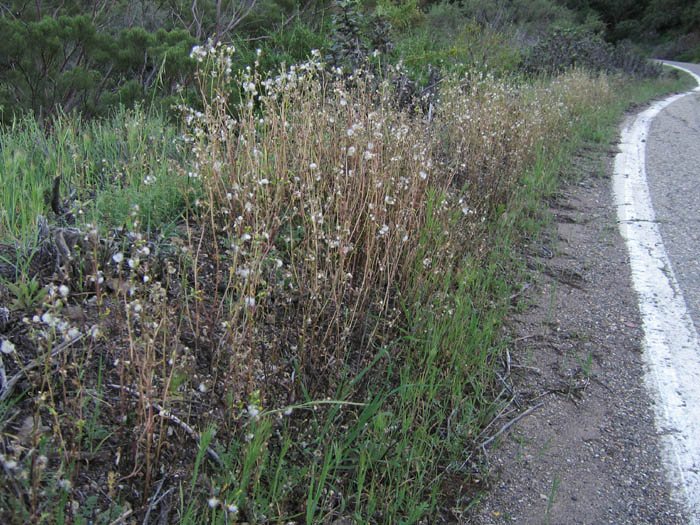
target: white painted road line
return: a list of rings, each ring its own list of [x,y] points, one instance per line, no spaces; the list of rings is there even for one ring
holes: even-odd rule
[[[645,156],[645,145],[651,123],[656,115],[667,106],[680,98],[700,89],[700,77],[685,69],[697,79],[699,85],[695,90],[668,98],[654,104],[648,109],[623,125],[620,141],[620,150],[615,159],[613,188],[621,235],[625,240],[629,251],[633,285],[638,295],[644,331],[644,358],[647,370],[645,381],[655,403],[654,409],[658,428],[662,439],[667,469],[677,497],[687,506],[692,525],[700,525],[700,342],[664,247],[656,220],[646,179]]]

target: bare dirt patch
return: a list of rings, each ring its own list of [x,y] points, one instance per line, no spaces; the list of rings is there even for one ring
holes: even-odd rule
[[[477,505],[463,517],[463,523],[576,524],[686,524],[681,506],[672,500],[660,459],[658,439],[649,398],[643,386],[642,333],[636,298],[631,287],[627,252],[617,228],[610,187],[611,160],[616,150],[614,145],[606,151],[607,157],[601,165],[600,151],[584,151],[577,158],[574,177],[549,204],[553,222],[539,241],[526,247],[528,267],[532,269],[534,284],[528,291],[530,303],[510,321],[509,371],[519,411],[504,414],[502,425],[530,407],[541,405],[504,432],[495,445],[487,449],[489,481]]]

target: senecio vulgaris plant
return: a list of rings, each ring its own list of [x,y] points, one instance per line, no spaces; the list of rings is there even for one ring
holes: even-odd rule
[[[566,136],[576,119],[611,94],[605,80],[574,70],[552,82],[521,86],[486,75],[445,75],[430,118],[417,107],[402,112],[390,82],[361,70],[348,77],[325,66],[318,55],[271,77],[258,74],[257,67],[233,74],[230,46],[208,45],[192,49],[199,66],[200,107],[181,107],[185,132],[177,142],[187,149],[182,173],[194,179],[185,193],[187,218],[154,235],[141,229],[146,210],[133,206],[124,226],[107,235],[92,225],[72,253],[80,261],[70,279],[44,275],[47,293],[39,310],[3,334],[2,353],[9,377],[21,378],[0,396],[34,415],[25,422],[5,419],[8,446],[0,457],[8,477],[0,517],[13,513],[25,522],[51,521],[52,516],[110,522],[133,513],[140,522],[164,512],[172,522],[281,521],[306,515],[308,522],[326,522],[353,507],[358,518],[392,523],[410,512],[399,492],[409,489],[423,509],[448,462],[445,435],[461,466],[479,428],[480,410],[488,405],[488,376],[475,364],[477,379],[467,381],[471,352],[490,358],[491,339],[480,339],[477,326],[490,307],[486,291],[471,291],[465,271],[452,271],[465,259],[478,267],[489,248],[488,228],[511,211],[521,175],[546,142]],[[433,328],[437,318],[460,334],[452,340]]]
[[[362,70],[347,76],[324,65],[316,52],[308,62],[288,67],[275,76],[263,77],[254,66],[234,75],[228,64],[232,48],[221,45],[196,48],[193,53],[203,66],[198,75],[202,97],[202,109],[181,108],[204,195],[193,205],[191,226],[194,336],[212,340],[212,400],[226,398],[232,406],[244,406],[255,392],[255,413],[288,413],[287,406],[328,396],[364,402],[367,387],[352,381],[354,375],[370,366],[382,345],[390,346],[399,359],[410,344],[397,343],[399,328],[406,329],[406,312],[415,319],[451,315],[450,298],[439,275],[451,271],[462,256],[474,259],[487,252],[489,222],[504,214],[517,191],[521,173],[532,164],[545,141],[566,135],[569,126],[606,91],[602,82],[578,70],[568,73],[550,87],[515,85],[488,75],[447,76],[431,120],[419,108],[399,110],[392,82]],[[435,359],[447,364],[458,349],[449,349]],[[294,414],[300,429],[307,414]],[[357,391],[342,389],[352,383]]]
[[[227,348],[237,349],[221,357],[231,364],[225,380],[254,387],[254,378],[265,374],[263,360],[270,364],[294,361],[310,385],[322,383],[342,373],[342,366],[361,367],[370,356],[369,349],[382,322],[391,325],[399,315],[395,300],[407,291],[408,281],[401,269],[409,266],[419,249],[419,234],[428,214],[428,192],[434,178],[432,143],[422,121],[395,109],[390,83],[360,70],[348,78],[335,71],[326,71],[316,51],[308,62],[286,68],[278,76],[262,77],[254,67],[232,76],[228,63],[233,48],[221,45],[195,48],[193,53],[204,66],[198,76],[204,109],[183,108],[198,173],[203,183],[205,197],[196,202],[199,232],[220,292],[221,305],[201,310],[216,318],[203,323],[220,331]],[[241,102],[233,108],[229,103],[232,89]]]

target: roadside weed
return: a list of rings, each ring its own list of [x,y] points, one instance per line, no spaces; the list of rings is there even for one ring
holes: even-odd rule
[[[552,483],[552,487],[547,501],[547,505],[544,518],[544,523],[549,525],[551,517],[551,510],[555,500],[561,481],[558,475],[555,474]]]
[[[5,284],[14,297],[11,299],[10,310],[30,310],[40,305],[47,294],[48,290],[40,284],[35,278],[28,280],[22,280],[16,283],[8,282]]]
[[[587,117],[615,102],[615,81],[573,70],[550,81],[501,78],[476,70],[445,77],[438,106],[396,104],[394,80],[402,70],[358,71],[347,78],[326,70],[318,56],[267,77],[252,68],[235,75],[229,67],[232,48],[211,44],[193,50],[201,59],[199,108],[180,105],[183,121],[179,129],[138,108],[92,124],[61,115],[46,132],[27,119],[2,132],[3,183],[0,257],[11,258],[37,230],[40,215],[52,217],[48,240],[71,234],[70,259],[51,260],[32,276],[28,265],[3,275],[15,306],[4,334],[6,377],[0,404],[2,464],[7,480],[0,490],[1,515],[5,521],[99,523],[156,518],[175,523],[290,522],[322,523],[340,519],[378,523],[416,523],[472,501],[471,479],[479,474],[479,444],[507,394],[495,378],[503,354],[502,326],[519,273],[512,246],[538,231],[541,193],[551,192],[571,146]],[[57,210],[45,199],[58,173],[61,177]]]

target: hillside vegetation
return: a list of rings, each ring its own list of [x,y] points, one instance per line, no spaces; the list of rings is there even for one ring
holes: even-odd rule
[[[562,4],[576,10],[579,20],[591,18],[599,20],[607,41],[615,42],[626,40],[634,42],[651,52],[653,57],[692,62],[700,62],[700,0],[562,0]]]
[[[232,2],[2,2],[1,100],[4,124],[0,131],[0,345],[0,517],[4,523],[343,523],[409,523],[462,517],[488,483],[487,451],[496,415],[517,414],[507,380],[507,342],[501,329],[508,312],[517,306],[524,278],[515,249],[533,241],[544,218],[541,207],[578,146],[609,142],[613,125],[628,103],[682,87],[685,81],[651,66],[628,46],[606,44],[592,22],[579,24],[575,12],[550,2],[465,3],[247,0]]]

